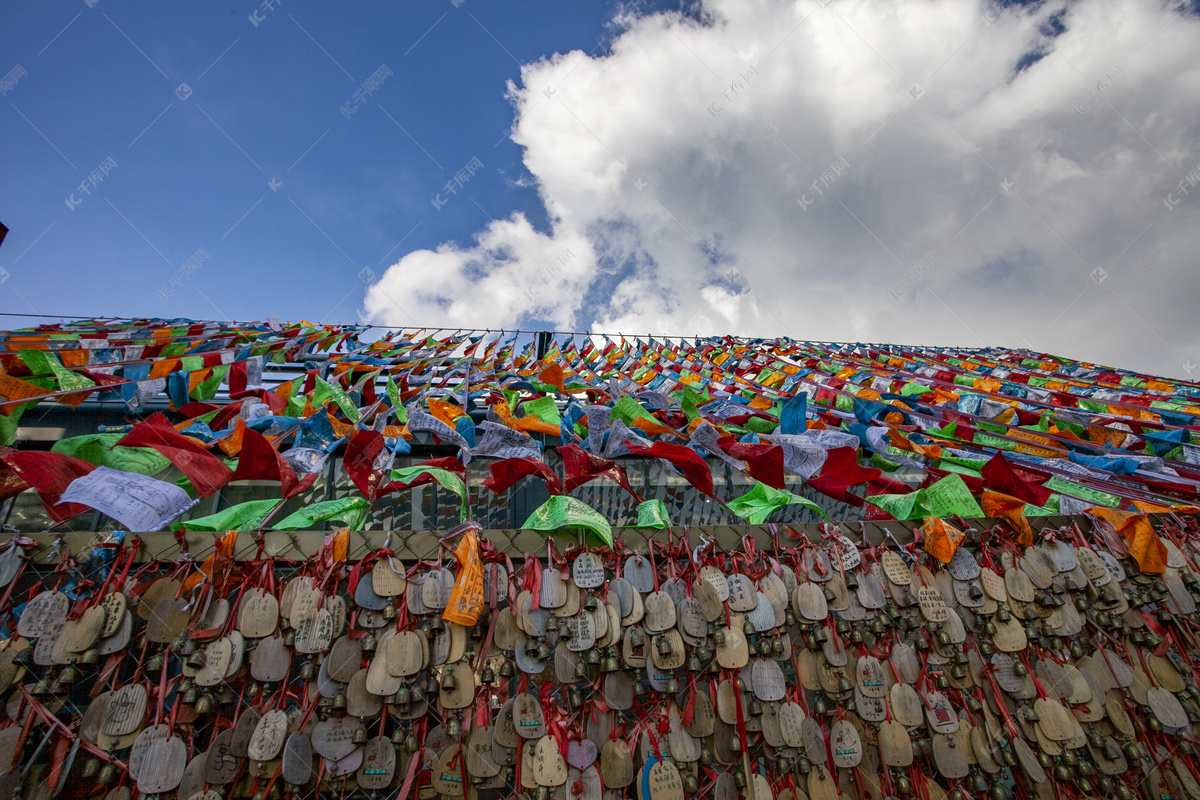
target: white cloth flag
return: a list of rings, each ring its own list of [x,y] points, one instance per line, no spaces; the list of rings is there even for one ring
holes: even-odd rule
[[[59,503],[73,502],[91,507],[118,521],[130,532],[149,532],[158,530],[196,504],[183,489],[176,485],[141,475],[99,466],[90,473],[72,481],[60,498]]]

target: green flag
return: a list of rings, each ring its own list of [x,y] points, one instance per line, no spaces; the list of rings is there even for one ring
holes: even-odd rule
[[[728,505],[729,509],[750,523],[756,525],[764,523],[770,514],[792,504],[799,504],[824,517],[828,516],[817,504],[792,492],[774,488],[759,482],[747,493],[730,501]]]
[[[551,497],[544,504],[533,512],[521,527],[524,529],[551,532],[567,527],[580,527],[594,534],[609,547],[613,545],[612,529],[607,520],[597,511],[576,498],[564,495]]]
[[[467,495],[465,483],[458,475],[445,469],[419,465],[392,470],[391,480],[404,484],[410,483],[420,474],[427,473],[441,486],[459,496],[460,500],[460,520],[465,520],[467,516]]]
[[[331,520],[342,520],[351,530],[360,530],[365,520],[368,502],[364,497],[349,497],[319,502],[293,512],[281,521],[272,525],[271,529],[288,531],[295,530],[306,530],[314,528],[317,524]]]
[[[177,522],[172,525],[172,530],[207,531],[256,530],[266,518],[283,500],[277,499],[251,501],[231,506],[214,514],[194,519]]]

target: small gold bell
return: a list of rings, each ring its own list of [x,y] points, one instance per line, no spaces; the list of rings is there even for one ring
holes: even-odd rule
[[[204,715],[210,712],[213,704],[211,698],[207,695],[202,695],[196,702],[194,705],[195,712],[199,715]]]
[[[196,670],[203,668],[207,662],[203,652],[198,650],[194,650],[191,654],[187,656],[186,663],[189,668]]]
[[[671,645],[669,641],[664,635],[658,638],[656,645],[656,650],[660,656],[668,656],[672,654]],[[590,652],[589,654],[589,662],[590,660]]]
[[[453,670],[448,669],[443,671],[441,682],[441,689],[447,691],[451,691],[455,689],[457,685]]]
[[[395,606],[390,603],[385,605],[383,609],[383,616],[385,620],[391,620],[395,618],[396,614]]]
[[[58,677],[59,682],[65,685],[71,685],[78,681],[79,677],[79,671],[72,665],[69,664],[64,667]]]
[[[480,677],[482,684],[492,684],[495,680],[495,672],[490,666],[486,666],[483,670]]]
[[[606,672],[614,672],[620,670],[620,665],[616,657],[611,654],[605,658],[603,665],[603,670]],[[697,664],[697,671],[699,668]]]
[[[94,664],[98,662],[99,658],[99,653],[98,648],[92,647],[84,651],[80,659],[80,663],[85,664]]]
[[[363,744],[367,742],[368,738],[368,732],[364,725],[359,725],[354,731],[352,735],[352,742],[355,744]]]
[[[98,778],[98,783],[105,785],[111,784],[116,779],[117,773],[116,766],[110,762],[105,764],[100,770]]]
[[[367,652],[372,652],[376,650],[377,644],[376,637],[372,634],[367,634],[362,640],[362,649]]]
[[[461,724],[457,717],[452,717],[447,724],[445,730],[448,737],[452,739],[456,739],[460,737],[461,733]]]
[[[88,779],[94,778],[98,773],[100,769],[101,763],[99,759],[95,757],[91,757],[86,760],[81,771],[81,777]]]
[[[333,697],[331,707],[335,709],[344,709],[347,704],[347,698],[344,690],[339,689]]]
[[[159,672],[163,669],[164,659],[161,652],[156,652],[148,658],[144,669],[148,672]]]

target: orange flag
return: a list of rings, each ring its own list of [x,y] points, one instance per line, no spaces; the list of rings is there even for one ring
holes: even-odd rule
[[[1033,533],[1030,525],[1023,513],[1025,501],[1011,496],[988,490],[984,490],[980,499],[980,506],[987,516],[1003,519],[1011,525],[1018,534],[1017,544],[1024,548],[1031,546],[1033,542]]]
[[[238,534],[238,531],[229,531],[216,541],[213,554],[206,559],[201,566],[199,574],[194,572],[185,579],[181,591],[181,595],[186,595],[206,578],[212,581],[217,571],[232,563]]]
[[[483,607],[483,571],[480,555],[480,550],[474,527],[468,527],[454,553],[459,565],[459,571],[449,599],[443,614],[443,620],[467,627],[471,627],[476,623]]]
[[[924,522],[922,530],[925,538],[924,547],[925,551],[943,563],[949,563],[958,547],[965,537],[965,533],[940,518],[934,517],[927,517]]]
[[[1093,507],[1085,510],[1088,514],[1107,521],[1118,531],[1128,544],[1128,550],[1142,572],[1148,574],[1162,574],[1165,570],[1167,558],[1167,549],[1154,531],[1149,519],[1145,514],[1125,512],[1103,507]]]

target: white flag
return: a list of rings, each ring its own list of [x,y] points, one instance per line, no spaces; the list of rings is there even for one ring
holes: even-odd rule
[[[130,532],[157,531],[196,504],[183,489],[176,485],[141,475],[99,466],[89,474],[73,480],[60,498],[60,503],[71,502],[82,504],[97,510],[118,521]]]

